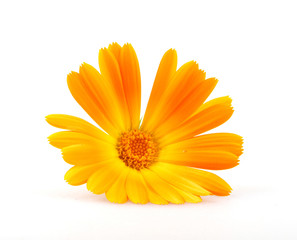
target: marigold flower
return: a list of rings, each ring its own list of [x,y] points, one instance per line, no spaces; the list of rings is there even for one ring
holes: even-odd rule
[[[171,49],[164,54],[159,66],[144,117],[140,122],[141,84],[139,65],[135,51],[129,43],[121,47],[118,43],[114,43],[99,51],[99,63],[100,73],[93,67],[85,63],[80,66],[79,73],[71,72],[67,78],[68,86],[74,98],[89,115],[104,131],[80,118],[61,114],[54,114],[46,117],[47,122],[53,126],[67,130],[55,133],[49,136],[49,143],[61,150],[64,160],[74,166],[65,174],[65,180],[72,185],[79,185],[87,183],[87,189],[96,194],[105,194],[110,202],[123,203],[129,200],[135,203],[145,203],[149,202],[157,204],[180,203],[189,202],[196,203],[201,201],[201,196],[211,195],[226,196],[231,192],[231,187],[219,176],[201,169],[217,170],[228,169],[238,165],[238,158],[242,153],[242,139],[239,135],[228,133],[216,133],[199,135],[226,122],[232,115],[231,99],[227,96],[214,99],[204,103],[216,85],[218,80],[214,78],[206,79],[205,72],[199,68],[197,62],[191,61],[183,65],[177,70],[177,55],[175,50]]]

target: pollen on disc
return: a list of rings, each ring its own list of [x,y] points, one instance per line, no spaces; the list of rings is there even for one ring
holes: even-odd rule
[[[157,144],[154,140],[150,134],[143,132],[139,130],[132,130],[122,134],[118,141],[117,149],[119,153],[119,157],[127,166],[137,170],[148,167],[154,162],[158,152]]]

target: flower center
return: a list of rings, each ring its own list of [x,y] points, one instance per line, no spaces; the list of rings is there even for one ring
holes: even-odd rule
[[[139,170],[144,168],[148,168],[155,160],[157,156],[158,152],[157,144],[156,143],[150,134],[143,132],[139,130],[132,130],[122,134],[118,141],[117,150],[118,150],[120,159],[129,167]]]

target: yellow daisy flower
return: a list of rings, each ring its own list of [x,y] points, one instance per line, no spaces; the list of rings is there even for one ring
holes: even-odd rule
[[[80,66],[79,73],[71,72],[67,78],[69,88],[74,98],[89,115],[104,131],[80,118],[61,114],[54,114],[46,117],[47,122],[53,126],[67,130],[52,134],[49,138],[50,144],[62,150],[62,154],[65,161],[74,166],[65,174],[65,180],[72,185],[79,185],[87,183],[87,189],[96,194],[105,194],[110,202],[123,203],[129,200],[135,203],[149,203],[160,204],[192,202],[196,203],[201,201],[200,196],[212,195],[225,196],[231,192],[231,188],[223,179],[212,173],[200,169],[218,170],[231,168],[239,164],[238,158],[242,153],[242,138],[236,134],[226,133],[201,134],[226,122],[232,115],[231,99],[227,96],[214,99],[204,103],[218,82],[215,78],[206,79],[205,72],[199,69],[196,62],[191,61],[183,65],[177,70],[177,55],[175,50],[171,49],[165,53],[160,63],[144,117],[141,124],[140,117],[141,93],[141,83],[139,65],[135,51],[130,44],[125,44],[122,48],[118,43],[114,43],[99,51],[99,63],[100,73],[93,67],[85,63]]]

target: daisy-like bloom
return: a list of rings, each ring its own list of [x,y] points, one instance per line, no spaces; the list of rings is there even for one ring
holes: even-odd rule
[[[78,185],[87,184],[87,189],[96,194],[105,194],[107,199],[112,202],[123,203],[129,200],[135,203],[146,203],[163,204],[174,203],[178,204],[186,202],[196,203],[201,201],[201,196],[211,195],[224,196],[229,195],[231,188],[225,181],[216,175],[200,169],[219,170],[228,169],[238,165],[238,158],[242,153],[242,138],[236,134],[226,133],[218,133],[199,135],[226,122],[232,115],[231,99],[227,96],[214,99],[204,103],[218,82],[215,78],[206,79],[205,72],[199,69],[196,62],[191,61],[183,65],[177,70],[177,55],[175,50],[171,49],[164,54],[158,69],[142,124],[140,120],[141,90],[141,83],[139,65],[135,51],[129,43],[121,47],[118,43],[112,43],[108,48],[104,48],[99,51],[99,65],[100,73],[93,67],[85,63],[80,66],[79,73],[71,72],[67,78],[68,86],[74,98],[89,115],[104,131],[82,119],[72,116],[60,114],[54,114],[46,117],[47,122],[53,126],[66,130],[52,134],[49,138],[49,143],[61,150],[64,160],[74,166],[65,174],[65,180],[72,185]]]

